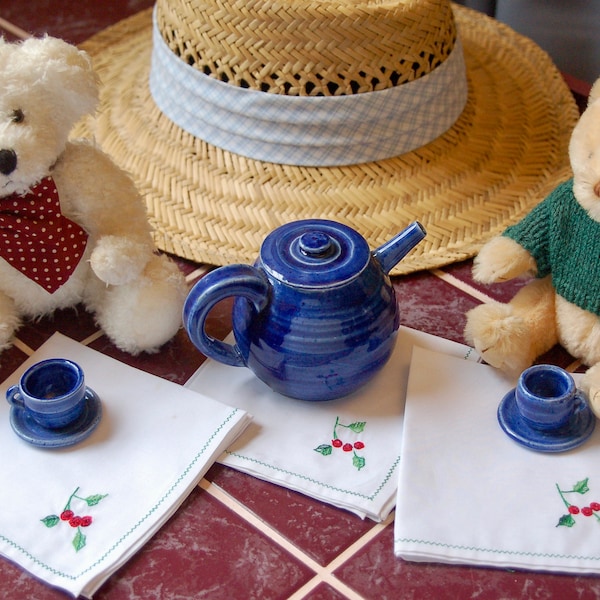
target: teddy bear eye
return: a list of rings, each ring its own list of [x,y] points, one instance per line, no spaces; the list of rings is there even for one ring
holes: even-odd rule
[[[12,122],[17,123],[22,123],[26,117],[21,109],[14,109],[11,114],[11,118]]]

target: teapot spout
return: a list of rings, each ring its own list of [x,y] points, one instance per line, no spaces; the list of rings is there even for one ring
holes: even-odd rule
[[[394,266],[400,262],[408,252],[416,246],[426,235],[426,229],[416,220],[404,230],[398,234],[393,238],[378,248],[373,252],[373,256],[380,264],[384,272],[388,274]]]

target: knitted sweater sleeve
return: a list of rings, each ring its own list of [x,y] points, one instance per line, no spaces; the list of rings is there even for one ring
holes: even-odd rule
[[[557,209],[563,199],[564,194],[572,193],[572,185],[570,185],[562,184],[552,191],[550,195],[532,209],[521,221],[505,230],[503,235],[514,240],[530,253],[536,261],[537,269],[537,276],[541,278],[549,274],[551,270],[551,242],[558,232],[554,230],[555,223],[553,218],[557,216]]]

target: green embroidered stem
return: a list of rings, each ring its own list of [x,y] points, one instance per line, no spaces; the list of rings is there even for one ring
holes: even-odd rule
[[[77,497],[76,494],[80,488],[79,485],[71,495],[68,500],[68,501],[63,510],[67,510],[70,509],[71,501],[72,503],[73,498]]]
[[[339,423],[339,415],[336,419],[333,430],[333,438],[331,439],[338,439],[337,432],[337,427]]]
[[[563,502],[567,508],[568,509],[571,505],[566,499],[563,492],[560,488],[557,482],[556,487],[558,492]],[[573,491],[572,489],[571,492]]]

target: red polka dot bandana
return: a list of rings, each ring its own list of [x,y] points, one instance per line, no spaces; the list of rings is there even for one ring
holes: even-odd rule
[[[52,294],[67,281],[79,262],[85,249],[88,235],[84,229],[61,214],[58,191],[52,177],[47,177],[35,186],[25,195],[12,195],[0,199],[0,257]]]

